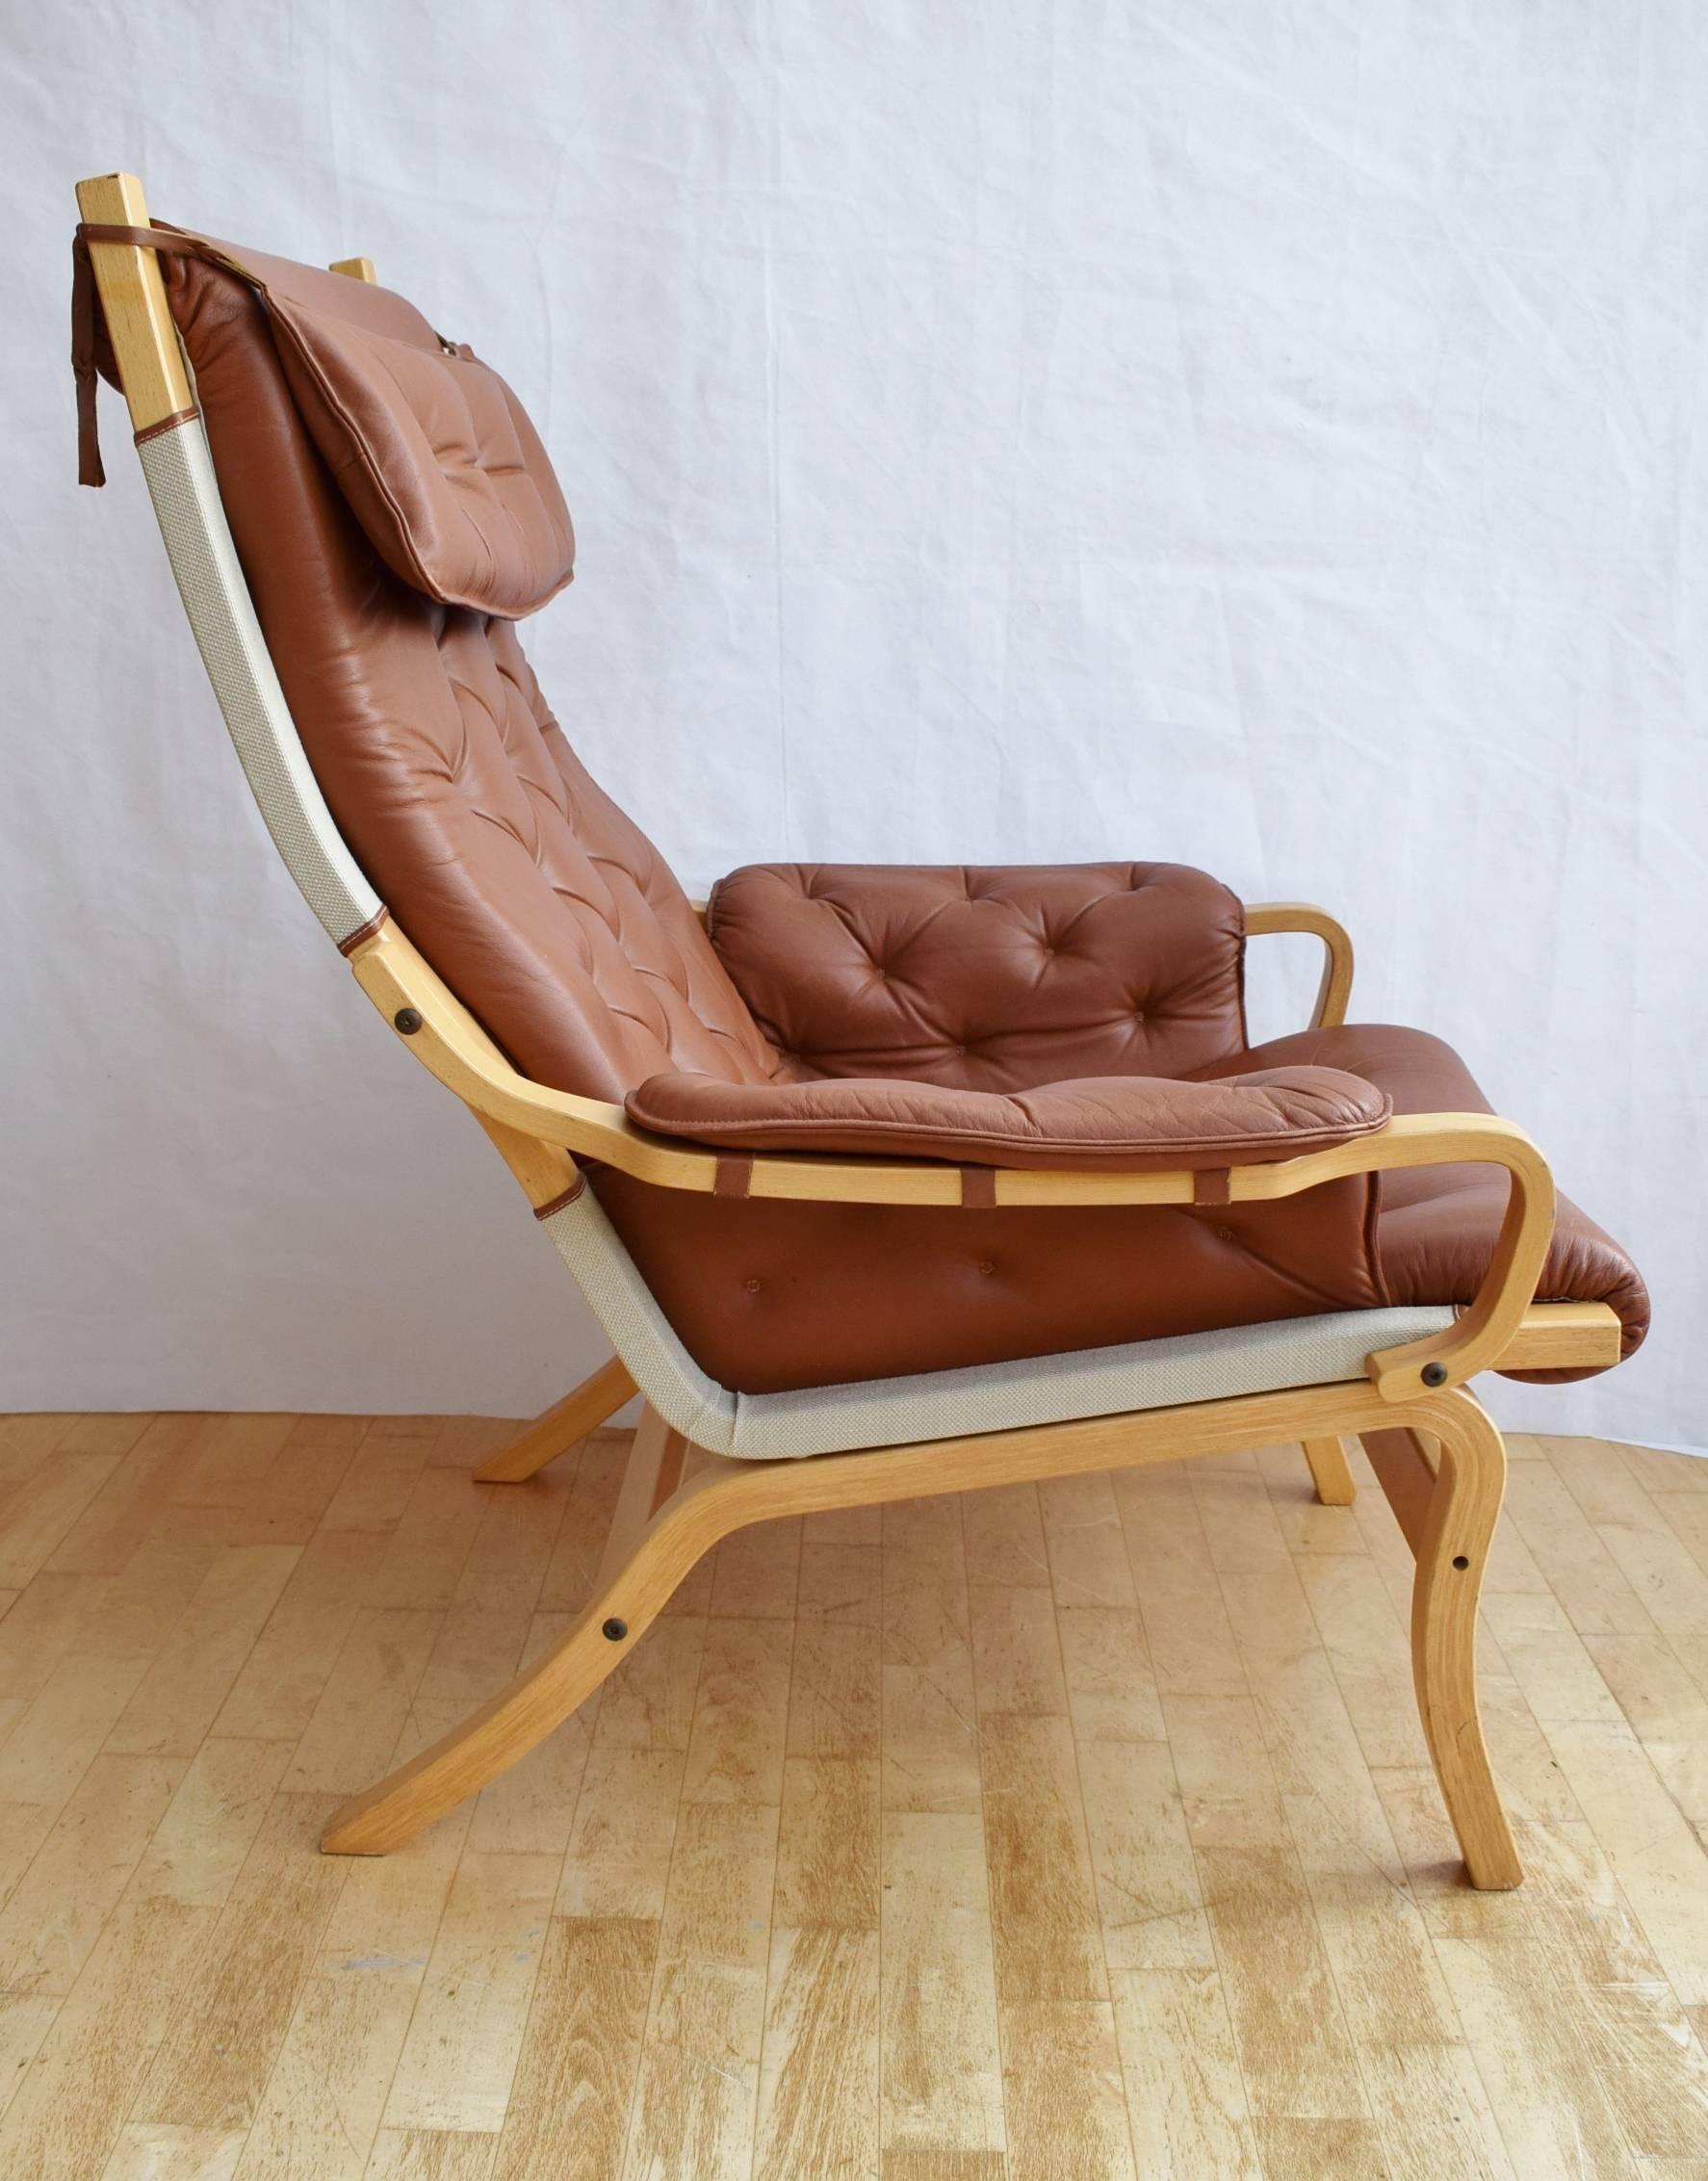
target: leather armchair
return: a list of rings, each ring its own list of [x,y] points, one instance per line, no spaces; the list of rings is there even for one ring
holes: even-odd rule
[[[1423,1031],[1344,1023],[1351,952],[1333,919],[1300,907],[1249,911],[1212,877],[1163,863],[1034,869],[752,866],[722,881],[702,920],[656,849],[572,752],[524,657],[514,625],[571,582],[575,535],[546,451],[502,377],[351,260],[328,273],[150,222],[134,176],[80,184],[73,317],[84,480],[96,483],[95,372],[120,384],[186,611],[268,827],[311,909],[397,1038],[468,1106],[512,1171],[617,1353],[484,1468],[485,1480],[519,1484],[640,1389],[644,1411],[592,1600],[559,1643],[461,1726],[332,1818],[325,1847],[373,1854],[398,1844],[530,1749],[609,1672],[716,1538],[764,1517],[1298,1439],[1325,1501],[1352,1496],[1341,1435],[1358,1434],[1418,1557],[1412,1644],[1422,1721],[1474,1883],[1510,1886],[1520,1874],[1475,1711],[1476,1604],[1504,1478],[1503,1444],[1464,1383],[1484,1367],[1565,1375],[1606,1366],[1642,1340],[1647,1302],[1630,1259],[1555,1191],[1538,1147],[1489,1108],[1458,1056]],[[1315,1023],[1299,1035],[1253,1048],[1242,1004],[1248,935],[1314,929],[1329,948]]]

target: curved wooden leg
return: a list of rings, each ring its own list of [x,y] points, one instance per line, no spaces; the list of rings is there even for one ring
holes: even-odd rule
[[[1341,1438],[1305,1439],[1301,1443],[1315,1485],[1317,1498],[1323,1504],[1340,1506],[1353,1504],[1357,1493]]]
[[[1522,1868],[1491,1771],[1480,1720],[1475,1676],[1475,1635],[1481,1583],[1505,1487],[1506,1456],[1500,1433],[1471,1394],[1458,1389],[1432,1406],[1431,1427],[1439,1440],[1439,1462],[1417,1546],[1411,1631],[1414,1678],[1420,1716],[1439,1784],[1474,1888],[1506,1890],[1521,1882]]]
[[[380,1856],[397,1848],[531,1750],[614,1670],[721,1529],[711,1495],[677,1491],[686,1443],[649,1409],[643,1415],[592,1599],[563,1640],[472,1716],[409,1762],[335,1812],[322,1836],[323,1853]]]
[[[622,1360],[613,1356],[605,1365],[531,1423],[474,1473],[477,1482],[523,1482],[614,1414],[637,1389]]]

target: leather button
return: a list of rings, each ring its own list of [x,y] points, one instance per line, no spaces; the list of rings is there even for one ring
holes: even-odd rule
[[[996,1272],[995,1260],[983,1259],[978,1261],[977,1269],[981,1275],[990,1276]]]
[[[1218,1225],[1214,1230],[1216,1237],[1224,1243],[1233,1243],[1236,1238],[1234,1230],[1227,1225]],[[749,1284],[757,1286],[757,1282]]]
[[[748,1293],[757,1293],[761,1291],[763,1284],[758,1277],[750,1277],[744,1281],[743,1285]]]

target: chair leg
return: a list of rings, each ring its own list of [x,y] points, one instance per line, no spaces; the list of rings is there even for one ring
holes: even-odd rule
[[[381,1855],[402,1845],[441,1815],[524,1756],[583,1701],[627,1655],[714,1537],[694,1516],[690,1494],[676,1493],[686,1443],[648,1409],[638,1432],[592,1599],[560,1643],[473,1715],[418,1755],[334,1813],[322,1836],[322,1851],[328,1854]]]
[[[1318,1500],[1325,1505],[1345,1506],[1354,1503],[1356,1488],[1346,1457],[1342,1440],[1338,1437],[1306,1439],[1302,1444],[1313,1480]]]
[[[1439,1442],[1439,1461],[1417,1545],[1411,1630],[1414,1681],[1421,1719],[1439,1784],[1474,1888],[1508,1889],[1520,1883],[1523,1871],[1490,1768],[1479,1712],[1475,1676],[1475,1637],[1481,1584],[1505,1488],[1506,1455],[1500,1433],[1472,1396],[1458,1389],[1432,1406],[1431,1426]]]
[[[605,1365],[531,1423],[474,1473],[477,1481],[496,1483],[524,1482],[616,1412],[635,1391],[634,1382],[620,1359],[613,1356]]]

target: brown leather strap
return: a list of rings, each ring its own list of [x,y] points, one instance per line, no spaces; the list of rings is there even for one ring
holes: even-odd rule
[[[578,1199],[587,1185],[585,1175],[578,1170],[574,1181],[566,1189],[546,1203],[534,1207],[534,1217],[539,1221],[544,1221]]]
[[[134,444],[139,448],[198,417],[200,412],[194,407],[176,411],[133,433]]]
[[[99,450],[96,406],[95,330],[96,294],[86,236],[81,224],[72,237],[73,270],[71,303],[71,359],[76,390],[80,484],[100,487],[106,482]]]
[[[388,921],[389,912],[383,904],[374,916],[338,942],[339,952],[347,958],[367,940],[375,935]]]
[[[713,1193],[719,1197],[745,1198],[750,1194],[754,1164],[753,1155],[720,1155],[716,1160],[713,1181]]]
[[[90,244],[116,244],[199,256],[217,264],[258,288],[263,284],[238,262],[200,238],[168,228],[81,222],[74,231],[71,309],[71,359],[76,389],[80,484],[100,487],[106,480],[98,441],[95,349],[99,299],[90,253]]]
[[[1230,1170],[1225,1168],[1195,1172],[1193,1203],[1199,1206],[1223,1206],[1231,1202]]]
[[[977,1208],[994,1208],[996,1204],[996,1176],[994,1167],[963,1164],[960,1169],[961,1195],[960,1201],[963,1207]]]

